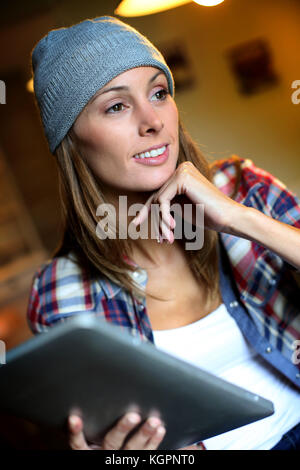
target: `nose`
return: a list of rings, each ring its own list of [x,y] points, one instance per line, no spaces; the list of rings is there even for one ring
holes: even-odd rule
[[[149,102],[139,110],[138,114],[139,130],[139,134],[142,136],[149,134],[157,133],[163,129],[164,125],[163,121],[160,115],[153,107]]]

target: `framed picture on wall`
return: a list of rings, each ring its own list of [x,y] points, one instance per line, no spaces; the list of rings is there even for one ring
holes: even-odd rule
[[[268,42],[262,38],[258,38],[233,47],[226,52],[227,57],[233,74],[237,81],[240,93],[246,95],[251,95],[268,89],[278,84],[279,78],[275,71],[271,51]]]

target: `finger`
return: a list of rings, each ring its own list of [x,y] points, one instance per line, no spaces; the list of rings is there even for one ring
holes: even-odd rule
[[[144,450],[156,450],[159,445],[165,436],[166,430],[163,426],[159,426],[155,434],[150,438],[145,447]]]
[[[151,237],[152,239],[154,234],[154,237],[159,243],[162,242],[162,238],[160,232],[160,218],[161,216],[158,205],[154,205],[151,214]]]
[[[132,219],[132,223],[136,226],[141,224],[147,217],[151,208],[151,204],[156,195],[156,193],[155,193],[150,196],[150,197],[146,202],[138,214]]]
[[[148,215],[150,208],[150,207],[144,205],[144,206],[137,215],[133,220],[132,218],[132,223],[136,226],[141,225],[141,223],[145,220]]]
[[[158,427],[162,424],[159,418],[155,417],[150,417],[128,441],[124,446],[124,450],[144,450],[145,447],[150,439],[154,436],[157,431]]]
[[[173,242],[173,236],[172,232],[169,227],[169,225],[164,222],[164,220],[163,219],[160,223],[160,230],[161,234],[162,242],[167,241],[170,243]]]
[[[171,214],[170,212],[170,227],[172,230],[175,229],[176,225],[176,222],[174,218]]]
[[[71,415],[68,421],[70,433],[69,442],[70,447],[74,450],[90,450],[83,433],[83,423],[80,417],[73,415]]]
[[[174,240],[174,236],[172,230],[175,226],[175,221],[171,215],[170,212],[170,202],[166,201],[168,202],[163,202],[160,207],[162,216],[161,225],[161,230],[164,238],[170,242],[171,244]]]
[[[141,421],[141,417],[136,413],[128,413],[121,418],[118,422],[116,426],[109,431],[105,436],[102,443],[103,450],[117,450],[121,448],[125,439],[129,432],[131,432],[137,425]]]
[[[169,213],[169,205],[170,204],[166,203],[164,208],[164,215],[162,212],[162,207],[159,206],[159,204],[152,204],[151,211],[151,238],[153,238],[153,233],[155,238],[160,244],[167,240],[169,241],[173,241],[173,237],[170,234],[171,230],[170,229],[170,222],[173,226],[171,219],[170,221],[171,216]],[[168,221],[168,223],[165,222],[166,218]]]

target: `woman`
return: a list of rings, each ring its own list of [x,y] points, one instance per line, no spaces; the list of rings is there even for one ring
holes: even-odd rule
[[[299,317],[300,306],[296,274],[300,267],[300,202],[280,181],[251,162],[234,156],[209,166],[181,123],[175,102],[173,77],[161,54],[147,39],[131,27],[113,17],[101,17],[51,32],[37,44],[32,55],[36,97],[49,146],[58,163],[65,228],[63,240],[53,258],[43,265],[34,278],[27,316],[35,334],[75,314],[93,314],[136,332],[159,347],[248,389],[273,400],[276,412],[273,416],[187,448],[258,449],[283,448],[299,431],[299,374],[297,348],[300,328]],[[167,431],[158,418],[151,417],[140,427],[141,416],[131,413],[122,418],[97,447],[101,449],[156,449]],[[82,420],[77,416],[70,416],[70,446],[74,449],[91,449],[85,439]],[[204,243],[199,249],[187,249],[187,231],[175,237],[181,221],[184,227],[196,227],[196,236],[204,229]],[[122,210],[120,197],[125,197],[128,208],[140,209],[139,214]],[[149,215],[158,207],[160,214],[154,216],[154,237]],[[143,228],[143,237],[136,237],[135,228]],[[192,206],[193,212],[185,211],[186,205]],[[198,217],[204,207],[204,219]],[[290,430],[288,438],[280,439]]]

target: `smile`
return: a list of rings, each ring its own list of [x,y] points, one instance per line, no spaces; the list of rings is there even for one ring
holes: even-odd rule
[[[135,163],[142,164],[152,166],[154,166],[162,164],[166,162],[168,158],[169,154],[169,145],[165,145],[161,147],[144,153],[142,153],[134,156],[133,159],[137,162]]]
[[[166,149],[166,145],[163,146],[159,148],[150,150],[143,153],[137,154],[133,157],[135,158],[151,158],[156,157],[163,154],[164,153]]]

